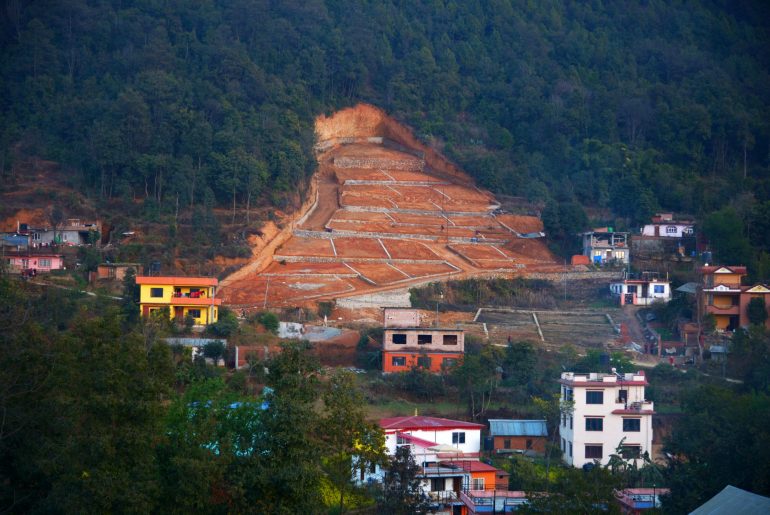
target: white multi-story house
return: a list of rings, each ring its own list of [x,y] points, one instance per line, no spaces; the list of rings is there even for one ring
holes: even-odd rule
[[[622,442],[621,456],[629,460],[638,458],[645,452],[651,452],[653,433],[652,425],[653,403],[645,399],[645,387],[649,385],[643,371],[621,374],[592,373],[584,374],[565,372],[560,377],[562,406],[571,406],[571,410],[563,410],[560,423],[561,448],[564,461],[570,465],[577,467],[597,461],[604,465],[608,463],[611,456]]]
[[[494,467],[487,467],[491,470],[478,470],[484,464],[479,462],[482,424],[440,418],[414,415],[381,419],[379,423],[385,433],[385,445],[389,456],[395,456],[397,447],[408,446],[416,464],[420,467],[420,477],[423,491],[431,500],[445,506],[461,506],[460,494],[465,491],[495,489]],[[382,481],[386,471],[377,466],[374,471],[362,474],[360,481]]]
[[[660,213],[652,217],[652,222],[642,227],[641,232],[641,236],[653,237],[684,238],[694,236],[694,222],[690,220],[675,220],[672,213]]]

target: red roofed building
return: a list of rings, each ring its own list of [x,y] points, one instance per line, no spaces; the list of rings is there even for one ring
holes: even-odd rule
[[[388,454],[394,456],[398,447],[408,446],[417,465],[421,467],[420,475],[424,492],[437,504],[451,508],[457,513],[468,513],[466,506],[461,498],[461,494],[473,491],[507,491],[508,474],[492,466],[479,461],[482,424],[442,418],[415,415],[380,419],[380,425],[385,432],[386,440],[385,444]],[[379,469],[368,478],[371,480],[381,480],[386,471]]]

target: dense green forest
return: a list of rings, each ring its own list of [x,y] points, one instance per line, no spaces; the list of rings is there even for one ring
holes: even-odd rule
[[[96,199],[143,198],[167,211],[208,206],[284,205],[301,192],[314,168],[312,120],[318,114],[360,101],[373,102],[412,126],[419,137],[443,151],[493,191],[556,203],[610,208],[614,215],[634,224],[658,207],[703,216],[734,201],[744,236],[752,236],[756,206],[770,200],[770,40],[766,23],[770,7],[761,1],[529,2],[494,1],[372,2],[235,0],[27,2],[8,0],[0,17],[2,84],[0,99],[0,168],[7,183],[14,155],[38,155],[63,163],[73,184]],[[770,251],[765,240],[754,247]],[[739,256],[746,263],[757,256]]]

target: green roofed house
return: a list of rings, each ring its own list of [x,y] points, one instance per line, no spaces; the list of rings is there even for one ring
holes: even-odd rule
[[[519,452],[523,453],[544,454],[548,435],[545,420],[521,420],[499,419],[489,419],[490,435],[493,439],[493,447],[495,452],[499,454]]]

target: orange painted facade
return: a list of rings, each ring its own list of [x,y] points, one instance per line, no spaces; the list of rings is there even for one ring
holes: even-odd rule
[[[428,371],[435,373],[439,373],[454,365],[462,359],[464,353],[428,353],[422,352],[416,353],[393,351],[383,351],[383,372],[389,373],[398,372],[405,372],[417,367],[423,368]]]
[[[464,331],[457,329],[431,328],[418,327],[420,328],[386,328],[383,337],[383,372],[388,373],[408,371],[416,367],[421,368],[433,373],[440,373],[455,365],[464,356]]]

